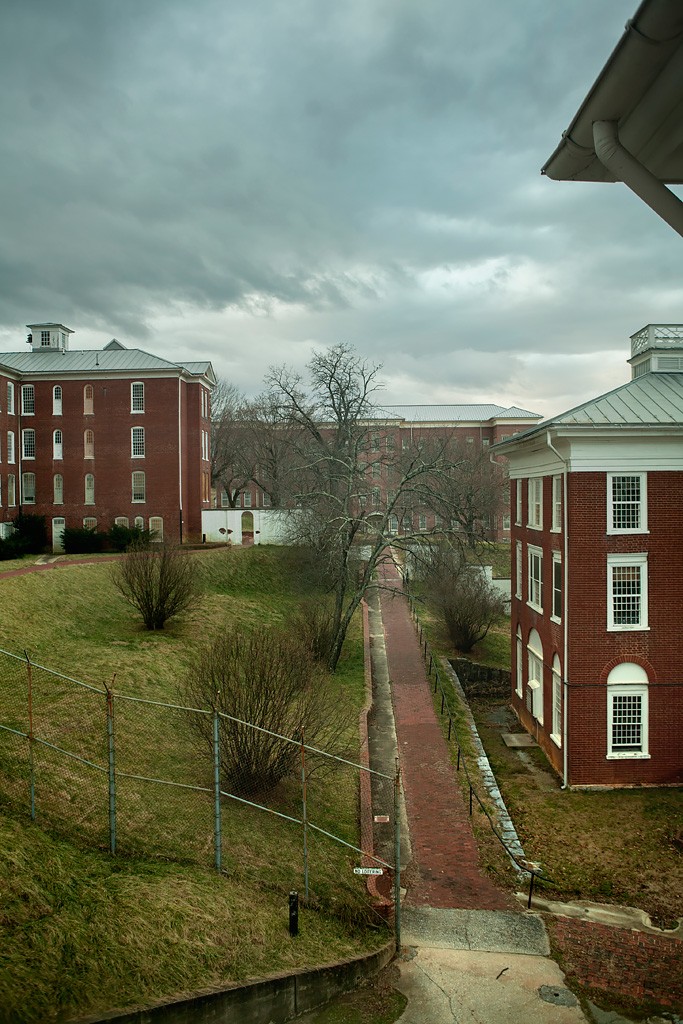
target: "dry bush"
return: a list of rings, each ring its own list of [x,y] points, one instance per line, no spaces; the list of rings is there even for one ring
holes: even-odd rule
[[[299,637],[315,661],[325,664],[329,658],[335,636],[333,610],[330,605],[322,599],[315,600],[310,598],[303,601],[288,620],[287,627]]]
[[[480,566],[470,564],[459,548],[440,546],[434,549],[424,570],[424,579],[430,596],[429,600],[442,614],[451,641],[455,648],[464,653],[468,652],[479,642],[484,639],[491,627],[506,611],[505,599],[488,580]]]
[[[351,722],[327,676],[317,666],[305,642],[291,629],[230,631],[227,627],[197,657],[184,685],[184,698],[198,708],[214,707],[227,718],[220,718],[220,762],[223,788],[237,795],[251,795],[268,792],[284,779],[300,770],[300,747],[296,741],[302,734],[306,743],[329,753],[348,756],[346,738]],[[212,748],[212,719],[208,716],[197,716],[194,727],[201,744],[208,753]],[[307,752],[306,763],[309,772],[335,763]]]
[[[163,629],[166,622],[179,615],[191,605],[198,592],[196,566],[185,551],[172,545],[162,544],[151,547],[136,544],[129,550],[122,560],[114,565],[111,576],[114,584],[122,595],[141,614],[145,627],[149,630]]]

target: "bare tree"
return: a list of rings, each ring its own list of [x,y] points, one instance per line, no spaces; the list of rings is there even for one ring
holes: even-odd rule
[[[283,508],[291,504],[292,495],[297,489],[295,478],[297,467],[295,456],[299,426],[290,420],[279,396],[266,392],[245,406],[243,417],[244,421],[245,441],[249,461],[253,468],[252,480],[269,500],[272,508]]]
[[[227,495],[229,507],[235,508],[241,491],[250,484],[254,473],[254,464],[251,450],[248,426],[249,418],[246,399],[236,386],[225,381],[220,381],[214,390],[212,397],[211,466],[211,481],[213,486],[223,488]]]
[[[443,479],[439,491],[434,494],[431,504],[433,509],[440,514],[452,529],[461,531],[469,547],[474,550],[480,542],[489,538],[492,527],[498,516],[507,509],[507,484],[506,465],[492,460],[487,448],[454,434],[449,440],[447,455],[448,463],[452,467]]]
[[[303,378],[282,368],[271,370],[267,382],[285,410],[289,421],[298,428],[294,449],[300,488],[296,498],[303,512],[296,520],[296,540],[315,549],[323,577],[334,597],[331,646],[327,666],[333,671],[337,665],[350,622],[372,580],[377,566],[393,544],[404,544],[415,535],[413,524],[415,510],[437,490],[451,467],[447,457],[447,438],[399,451],[378,443],[384,423],[372,400],[381,386],[378,380],[379,366],[366,363],[348,346],[340,343],[329,350],[315,354],[309,365],[310,383],[305,391]],[[399,540],[394,529],[395,522],[407,523],[410,516],[410,525]],[[384,473],[386,487],[372,485]],[[358,551],[362,540],[362,559]]]
[[[114,564],[111,575],[113,583],[122,595],[141,614],[145,627],[149,630],[163,629],[166,622],[182,613],[191,605],[197,594],[196,566],[191,561],[187,552],[171,545],[163,544],[151,547],[138,545],[131,547],[122,560]]]
[[[468,653],[476,643],[484,639],[492,625],[505,614],[506,604],[503,597],[488,580],[481,565],[472,560],[471,552],[445,542],[430,548],[428,560],[423,567],[422,578],[429,601],[442,615],[452,643],[461,652]]]

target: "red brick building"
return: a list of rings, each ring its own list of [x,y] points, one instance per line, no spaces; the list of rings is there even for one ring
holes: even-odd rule
[[[512,522],[512,703],[521,722],[533,734],[566,784],[600,786],[682,783],[683,779],[683,543],[683,325],[648,325],[632,337],[632,379],[621,387],[541,424],[498,446],[510,465]]]
[[[46,516],[54,550],[60,550],[64,527],[91,526],[106,532],[115,522],[157,531],[157,537],[181,542],[201,535],[201,510],[210,506],[210,395],[215,379],[210,362],[174,363],[137,349],[128,349],[114,339],[101,350],[69,351],[71,330],[60,324],[29,324],[29,352],[0,353],[0,510],[2,522],[10,523],[20,511]]]
[[[391,485],[391,466],[397,454],[421,440],[450,438],[456,444],[479,451],[488,449],[495,444],[528,429],[530,424],[538,421],[541,415],[516,407],[506,407],[491,403],[475,405],[431,405],[385,406],[377,409],[377,418],[368,429],[368,504],[380,508],[385,505]],[[253,483],[237,494],[235,507],[247,509],[270,508],[270,500],[267,493]],[[415,514],[415,521],[407,525],[394,518],[393,528],[397,534],[407,529],[411,531],[429,531],[435,528],[435,515],[426,509]],[[489,526],[492,538],[510,541],[510,516],[502,511]],[[218,486],[215,497],[216,507],[228,508],[230,504],[225,488]]]

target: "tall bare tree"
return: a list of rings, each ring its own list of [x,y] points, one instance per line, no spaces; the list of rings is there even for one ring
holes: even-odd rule
[[[249,439],[247,404],[245,397],[236,386],[225,381],[220,381],[214,390],[212,397],[211,476],[212,486],[225,490],[230,508],[235,508],[241,491],[250,484],[254,473],[254,464]]]

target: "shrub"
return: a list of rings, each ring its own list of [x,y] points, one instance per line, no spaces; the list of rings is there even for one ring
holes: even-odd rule
[[[166,622],[184,612],[193,602],[198,592],[196,566],[185,551],[175,546],[161,544],[152,548],[134,545],[122,559],[113,566],[111,575],[114,584],[122,595],[141,614],[145,627],[149,630],[163,629]]]
[[[16,550],[23,554],[27,553],[39,554],[44,552],[48,544],[48,531],[45,517],[39,515],[20,513],[13,522],[15,533],[9,540],[15,542]]]
[[[195,707],[214,707],[229,718],[221,718],[219,746],[223,788],[237,795],[254,795],[269,791],[285,778],[300,771],[300,746],[292,741],[303,733],[306,744],[343,756],[348,754],[345,739],[350,722],[347,712],[334,693],[328,676],[316,666],[304,642],[289,628],[268,631],[261,629],[239,632],[226,629],[200,653],[185,681],[185,698]],[[193,721],[194,732],[204,747],[212,748],[212,722],[210,717],[197,715]],[[335,764],[327,759],[309,754],[306,759],[309,772]]]
[[[85,553],[93,553],[102,551],[107,536],[97,532],[96,528],[68,528],[64,529],[63,544],[65,552],[70,554]]]
[[[0,560],[8,560],[22,557],[27,552],[22,540],[17,534],[13,534],[6,538],[0,538]]]
[[[443,617],[450,639],[455,648],[464,653],[468,652],[487,635],[490,628],[506,611],[505,599],[488,580],[481,567],[468,561],[461,548],[440,544],[425,553],[420,574],[431,604],[437,608]]]
[[[148,530],[144,530],[138,527],[128,527],[118,524],[114,524],[110,529],[107,536],[109,545],[113,550],[122,552],[128,550],[131,546],[144,547],[148,547],[152,539],[152,533]]]
[[[287,624],[289,629],[297,634],[311,656],[318,662],[326,663],[329,657],[335,636],[332,608],[325,601],[309,599],[303,601],[298,608],[290,617]]]

